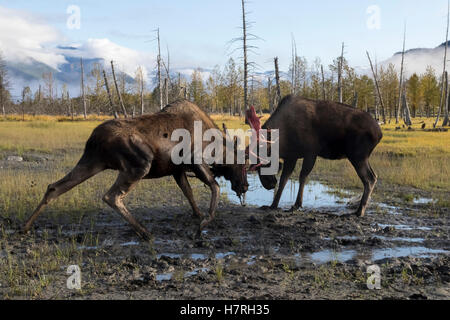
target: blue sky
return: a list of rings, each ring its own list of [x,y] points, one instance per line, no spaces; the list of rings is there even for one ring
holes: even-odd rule
[[[272,0],[253,0],[248,3],[249,19],[255,23],[252,32],[265,40],[254,43],[259,47],[257,56],[251,56],[264,70],[272,69],[272,58],[279,55],[282,69],[288,68],[291,51],[291,32],[295,36],[299,53],[310,61],[319,56],[326,65],[339,54],[342,41],[346,42],[346,55],[353,66],[367,66],[366,49],[380,60],[388,59],[395,52],[401,50],[404,22],[408,25],[407,48],[434,47],[445,40],[447,0],[420,1],[416,0],[320,0],[316,1]],[[149,41],[155,37],[151,30],[160,27],[164,53],[169,45],[172,65],[176,67],[197,67],[210,68],[217,64],[223,65],[230,56],[227,52],[227,42],[233,38],[240,36],[240,0],[219,1],[213,0],[167,0],[163,1],[149,0],[108,1],[104,0],[13,0],[3,1],[0,6],[27,12],[35,16],[43,23],[48,24],[60,32],[67,43],[106,38],[115,43],[141,52],[155,53],[157,43]],[[81,30],[70,30],[66,27],[67,15],[66,10],[69,5],[78,5],[81,10]],[[367,28],[367,7],[377,5],[380,10],[380,30]]]

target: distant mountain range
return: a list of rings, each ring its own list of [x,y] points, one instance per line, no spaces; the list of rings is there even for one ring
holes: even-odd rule
[[[13,96],[18,98],[23,87],[28,85],[35,91],[42,81],[42,74],[51,72],[59,89],[63,84],[67,84],[72,96],[77,96],[80,92],[80,87],[81,69],[78,48],[74,47],[57,47],[61,51],[65,59],[65,63],[59,65],[57,69],[31,58],[24,62],[11,62],[7,61],[7,66],[12,86],[12,90]],[[425,72],[427,67],[431,66],[437,71],[442,69],[445,43],[433,48],[420,48],[410,49],[405,52],[405,72],[409,75],[414,73],[421,74]],[[106,61],[102,58],[87,58],[83,59],[85,72],[86,75],[90,74],[96,64],[105,65],[105,70],[110,71],[109,61]],[[387,66],[392,62],[399,71],[401,62],[401,52],[397,52],[390,58],[380,63],[381,66]],[[267,80],[269,76],[273,78],[274,71],[264,71],[255,73],[255,80],[266,84]],[[188,79],[195,68],[184,68],[182,69],[173,69],[172,72],[175,78],[179,73]],[[202,69],[202,74],[205,80],[208,77],[211,70],[206,69]],[[130,85],[134,82],[132,74],[128,74],[126,80]],[[147,75],[152,83],[156,76],[154,71]],[[288,72],[281,72],[280,76],[284,79],[289,79]],[[359,72],[364,73],[368,70],[358,69]],[[148,69],[152,70],[151,65]]]
[[[75,56],[65,55],[64,55],[66,63],[59,65],[57,69],[36,60],[32,58],[28,58],[26,62],[11,62],[7,61],[6,65],[8,70],[8,74],[10,79],[12,92],[14,96],[20,96],[20,93],[23,87],[30,86],[33,91],[37,89],[39,85],[43,83],[43,74],[52,72],[54,81],[58,88],[61,88],[63,84],[66,84],[72,96],[77,96],[80,92],[81,70],[80,58]],[[106,63],[104,59],[100,58],[92,58],[90,59],[83,59],[83,63],[85,75],[85,80],[92,71],[96,64],[104,65]],[[128,74],[126,78],[127,83],[133,83],[134,79]],[[77,48],[61,47],[61,49],[70,50],[77,50]]]

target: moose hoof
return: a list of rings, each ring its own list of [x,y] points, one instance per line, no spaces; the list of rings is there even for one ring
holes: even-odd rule
[[[354,215],[355,216],[359,218],[365,217],[364,216],[364,212],[358,210],[358,211],[355,212]]]
[[[17,231],[18,234],[23,235],[28,235],[30,233],[31,229],[31,228],[26,226],[22,228],[21,228],[18,230]]]

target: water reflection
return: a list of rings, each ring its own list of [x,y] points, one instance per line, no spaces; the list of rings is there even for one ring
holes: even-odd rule
[[[336,192],[336,189],[333,189],[317,181],[309,181],[305,187],[303,198],[303,207],[307,208],[330,207],[341,207],[345,204],[348,203],[352,195],[350,192],[339,192],[339,196]],[[274,191],[269,191],[263,188],[257,175],[249,175],[248,180],[250,187],[246,197],[246,204],[254,206],[262,206],[271,205],[274,197]],[[289,208],[295,203],[299,187],[299,182],[291,179],[287,184],[282,195],[279,206],[282,208]],[[239,199],[231,189],[231,185],[229,182],[222,179],[220,182],[222,193],[226,194],[229,201],[235,204],[240,204]]]

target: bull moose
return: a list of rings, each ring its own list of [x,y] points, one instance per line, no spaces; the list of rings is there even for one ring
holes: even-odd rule
[[[213,122],[200,108],[185,100],[180,100],[168,106],[162,111],[155,114],[146,115],[132,119],[117,119],[108,121],[98,126],[93,132],[87,142],[82,156],[75,168],[63,178],[49,186],[41,202],[26,223],[23,231],[28,232],[31,228],[33,223],[49,203],[78,185],[97,174],[108,169],[119,171],[117,180],[108,192],[104,195],[103,200],[126,220],[134,229],[137,234],[144,239],[148,239],[150,235],[146,228],[137,221],[123,204],[123,200],[140,180],[173,176],[182,191],[188,200],[196,216],[202,218],[199,231],[213,220],[221,191],[215,177],[222,176],[231,181],[232,188],[239,197],[247,192],[248,186],[245,165],[229,164],[208,165],[204,163],[175,165],[171,159],[171,152],[177,142],[171,140],[171,135],[174,130],[183,128],[192,133],[194,129],[194,121],[202,121],[204,131],[210,129],[218,129]],[[192,191],[187,178],[186,172],[192,173],[204,183],[210,187],[212,195],[209,210],[209,217],[205,218],[195,203]],[[225,134],[223,134],[224,156],[230,145]]]
[[[369,162],[369,157],[382,138],[382,132],[377,122],[367,113],[339,103],[324,101],[317,101],[289,95],[282,100],[276,110],[261,128],[269,131],[279,129],[279,157],[284,160],[282,172],[278,188],[271,206],[263,209],[277,209],[281,196],[287,182],[295,168],[298,159],[304,159],[300,175],[300,185],[297,199],[291,210],[297,210],[302,207],[303,192],[307,177],[311,172],[315,164],[317,157],[333,160],[348,159],[356,171],[364,186],[364,192],[358,209],[355,214],[360,217],[364,216],[368,201],[377,181],[377,177]],[[261,183],[267,190],[274,190],[278,182],[275,175],[261,175],[261,165],[258,170]],[[260,121],[255,112],[248,112],[247,121],[255,128],[260,128]]]

